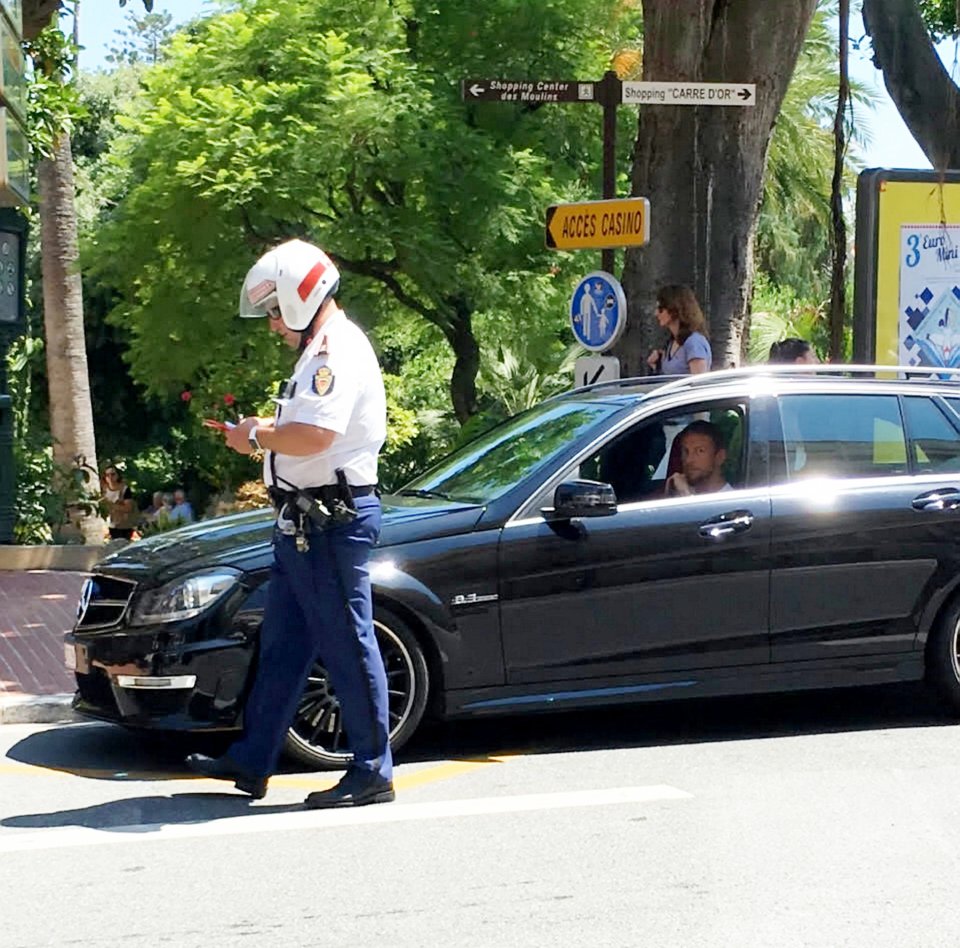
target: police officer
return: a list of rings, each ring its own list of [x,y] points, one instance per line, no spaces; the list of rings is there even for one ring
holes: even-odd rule
[[[340,703],[343,725],[350,738],[354,759],[340,782],[329,790],[311,793],[304,803],[310,809],[388,802],[394,799],[385,670],[374,633],[368,559],[380,529],[380,504],[375,490],[378,454],[386,434],[385,392],[377,357],[362,330],[349,320],[334,298],[340,274],[322,249],[294,239],[266,253],[247,273],[241,293],[241,316],[268,316],[270,328],[300,353],[296,367],[280,397],[274,419],[247,418],[225,433],[226,445],[242,454],[264,450],[264,479],[278,513],[274,534],[274,559],[261,635],[258,671],[245,707],[243,736],[219,759],[193,753],[186,760],[191,769],[210,777],[233,780],[237,788],[259,799],[265,792],[313,662],[322,660]]]

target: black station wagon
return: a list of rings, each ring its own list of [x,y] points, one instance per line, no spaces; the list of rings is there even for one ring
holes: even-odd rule
[[[392,495],[384,496],[383,531],[372,562],[377,631],[388,674],[393,743],[399,748],[427,715],[448,718],[691,697],[930,679],[953,708],[960,710],[960,386],[933,375],[898,379],[894,370],[790,366],[714,373],[679,379],[635,379],[587,387],[554,397],[483,434]],[[78,686],[74,707],[85,715],[138,728],[197,731],[239,729],[254,664],[271,559],[271,511],[265,510],[203,522],[130,545],[101,561],[83,589],[76,628],[66,639]],[[320,657],[310,675],[288,737],[288,752],[315,767],[339,767],[349,759],[349,742]],[[721,489],[672,497],[664,486],[683,465],[681,432],[692,423],[707,421],[725,445]]]

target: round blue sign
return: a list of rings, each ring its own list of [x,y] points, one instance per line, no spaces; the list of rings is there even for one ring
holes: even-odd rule
[[[586,275],[576,286],[570,301],[570,317],[572,329],[578,342],[588,350],[600,352],[610,348],[622,333],[626,323],[626,300],[621,284],[610,274],[600,270]]]

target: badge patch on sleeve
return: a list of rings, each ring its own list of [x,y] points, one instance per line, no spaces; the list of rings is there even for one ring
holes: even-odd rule
[[[332,370],[327,366],[323,366],[316,371],[313,381],[313,390],[318,396],[322,396],[331,391],[334,383],[334,376]]]

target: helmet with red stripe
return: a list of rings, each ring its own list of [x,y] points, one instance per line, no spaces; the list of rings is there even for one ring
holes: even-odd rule
[[[274,248],[262,256],[248,272],[244,280],[240,297],[240,317],[280,316],[288,329],[301,332],[307,328],[326,299],[336,291],[340,277],[336,266],[320,248],[298,239],[293,239]]]

